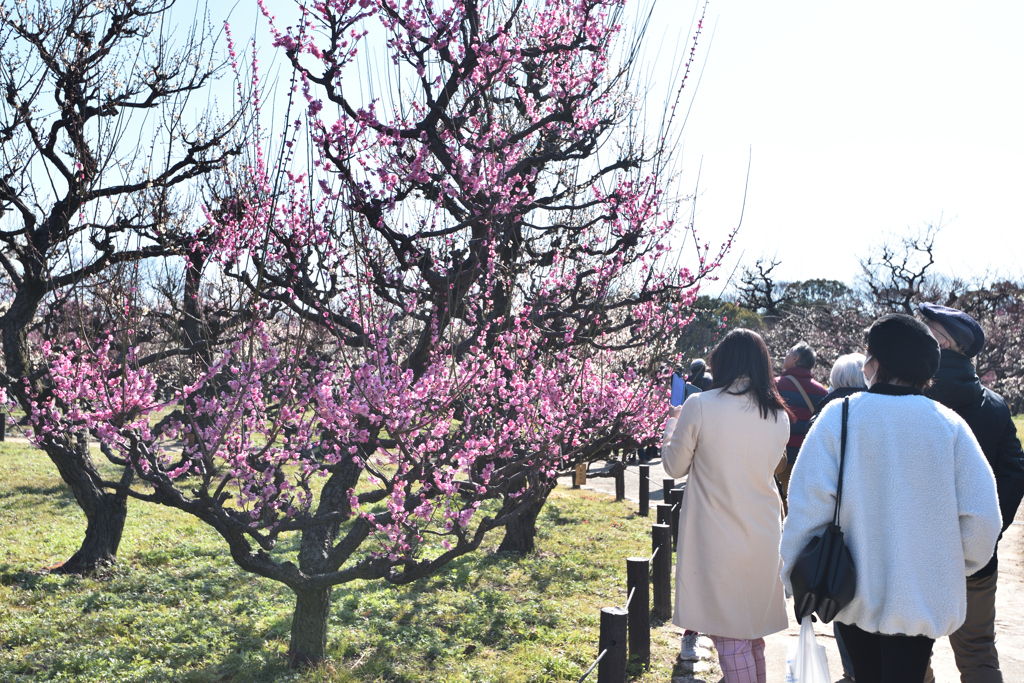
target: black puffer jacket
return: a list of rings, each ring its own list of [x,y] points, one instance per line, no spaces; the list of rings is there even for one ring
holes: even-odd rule
[[[942,350],[939,369],[930,388],[925,390],[926,395],[958,413],[970,426],[984,453],[995,475],[1004,531],[1012,522],[1024,493],[1024,456],[1009,409],[1002,397],[982,385],[969,358],[950,350]],[[974,576],[989,576],[997,569],[997,559],[994,553],[992,560]]]

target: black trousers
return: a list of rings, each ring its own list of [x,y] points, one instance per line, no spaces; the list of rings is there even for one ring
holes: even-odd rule
[[[934,641],[933,639],[923,636],[891,635],[867,632],[856,626],[837,622],[837,627],[848,652],[853,665],[853,675],[858,683],[923,683]]]

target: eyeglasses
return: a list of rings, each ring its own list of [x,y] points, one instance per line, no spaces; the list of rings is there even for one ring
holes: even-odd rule
[[[934,323],[929,320],[926,324],[927,326],[934,336],[939,337],[947,342],[952,350],[959,350],[959,344],[946,331],[940,324]]]

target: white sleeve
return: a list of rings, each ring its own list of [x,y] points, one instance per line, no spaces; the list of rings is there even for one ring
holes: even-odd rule
[[[833,402],[821,413],[812,429],[805,438],[791,476],[788,493],[788,513],[785,519],[780,551],[783,562],[782,579],[787,591],[792,591],[790,576],[795,561],[812,538],[822,533],[834,517],[838,471],[841,419],[841,402]],[[840,406],[838,410],[834,408],[836,404]]]
[[[678,479],[688,474],[691,465],[699,434],[702,414],[700,394],[696,394],[683,403],[679,418],[669,418],[666,424],[661,451],[662,465],[669,476]]]
[[[970,575],[981,569],[990,561],[995,549],[1002,523],[994,475],[980,447],[967,425],[962,423],[958,425],[954,448],[955,482],[961,539],[964,554],[966,575]]]

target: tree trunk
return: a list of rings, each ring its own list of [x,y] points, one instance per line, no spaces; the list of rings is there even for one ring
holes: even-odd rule
[[[540,512],[553,486],[553,482],[541,484],[542,489],[536,500],[530,503],[516,516],[505,525],[505,534],[497,551],[501,552],[509,552],[521,555],[525,555],[533,553],[535,549],[536,522]]]
[[[43,448],[72,492],[87,519],[86,534],[81,546],[73,556],[52,571],[65,574],[87,574],[98,568],[115,562],[126,518],[126,494],[107,491],[98,484],[102,479],[90,455],[84,433],[74,441],[52,440],[44,444]],[[27,331],[47,290],[40,274],[47,272],[44,261],[36,261],[26,273],[13,301],[0,320],[0,334],[7,373],[19,380],[28,377],[32,370]],[[24,410],[27,421],[34,412],[28,383],[11,388]],[[134,473],[129,466],[122,472],[121,484],[130,485]],[[45,253],[45,245],[36,244],[36,256]]]
[[[293,618],[289,651],[290,667],[295,668],[304,668],[317,665],[326,659],[327,635],[331,601],[331,587],[321,588],[293,588],[297,598]],[[299,553],[299,567],[304,574],[311,576],[334,570],[330,554],[340,527],[340,521],[310,527],[302,532]],[[352,513],[347,492],[355,487],[363,468],[350,461],[345,461],[336,468],[321,491],[316,517],[340,511],[347,518]]]
[[[291,668],[304,668],[317,665],[326,659],[327,632],[331,601],[331,587],[304,591],[296,591],[296,605],[293,616],[289,654],[289,660]]]
[[[84,575],[116,562],[116,557],[126,518],[127,509],[126,497],[111,493],[105,493],[86,511],[87,525],[85,537],[78,551],[64,563],[53,569],[53,573]]]
[[[115,562],[127,514],[127,494],[106,491],[97,485],[100,476],[88,452],[88,444],[82,437],[73,448],[65,448],[58,444],[48,444],[46,448],[47,454],[57,467],[62,479],[69,487],[87,519],[87,527],[85,537],[79,550],[68,560],[54,569],[54,573],[83,575]],[[128,467],[123,471],[120,484],[130,486],[134,474],[132,468]]]

